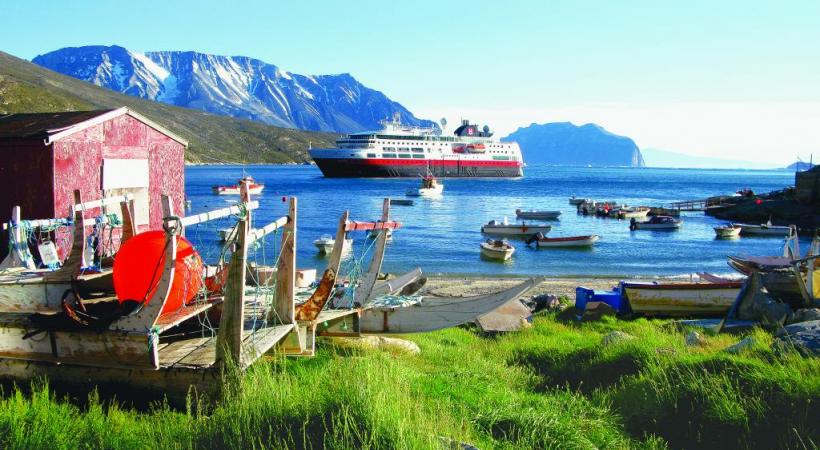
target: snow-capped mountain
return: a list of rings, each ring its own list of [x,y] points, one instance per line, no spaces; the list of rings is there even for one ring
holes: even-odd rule
[[[229,57],[192,52],[164,51],[139,53],[117,46],[86,46],[60,49],[34,58],[33,62],[46,68],[126,94],[183,107],[199,109],[211,113],[255,120],[278,126],[320,131],[349,132],[376,129],[380,128],[379,121],[388,118],[398,111],[404,123],[423,126],[436,126],[434,122],[418,119],[399,103],[391,100],[382,93],[364,86],[349,74],[311,76],[288,73],[275,66],[253,58],[237,56]]]

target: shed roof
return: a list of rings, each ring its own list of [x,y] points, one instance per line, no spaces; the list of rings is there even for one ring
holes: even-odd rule
[[[186,146],[188,142],[147,118],[127,108],[101,110],[42,113],[23,113],[0,115],[0,138],[44,138],[48,144],[79,131],[106,121],[126,114],[131,116],[180,143]]]

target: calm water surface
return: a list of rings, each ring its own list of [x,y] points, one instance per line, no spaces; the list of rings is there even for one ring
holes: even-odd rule
[[[676,232],[629,231],[628,221],[579,216],[567,200],[572,195],[603,200],[617,200],[633,205],[659,205],[674,201],[697,199],[720,194],[729,194],[747,186],[760,193],[793,185],[793,173],[777,171],[690,170],[643,168],[584,168],[529,166],[522,179],[445,179],[444,197],[439,200],[415,199],[415,206],[392,206],[392,217],[404,224],[388,247],[383,270],[392,272],[405,271],[418,266],[428,273],[507,275],[597,275],[620,276],[647,275],[683,275],[701,271],[729,274],[725,256],[732,254],[773,255],[782,252],[782,238],[744,238],[736,240],[715,240],[712,228],[721,222],[700,213],[684,213],[682,229]],[[418,185],[418,180],[398,179],[326,179],[314,166],[249,166],[244,171],[267,185],[254,219],[256,226],[267,223],[288,212],[283,197],[298,196],[297,258],[300,267],[323,267],[326,260],[318,255],[312,241],[324,234],[334,234],[338,219],[344,210],[349,210],[354,221],[379,219],[383,197],[404,198],[405,189]],[[553,227],[549,237],[596,234],[603,238],[593,249],[538,249],[527,247],[523,241],[512,241],[518,250],[511,261],[503,263],[482,260],[478,249],[483,239],[479,228],[489,220],[507,217],[513,222],[516,208],[562,210],[561,220],[549,222]],[[209,188],[215,184],[232,184],[243,174],[240,166],[191,166],[186,169],[186,191],[195,213],[226,206],[237,198],[213,196]],[[200,225],[188,231],[188,236],[207,259],[213,261],[219,253],[217,229],[231,225],[225,221]],[[276,251],[277,239],[269,239],[257,254],[269,264]],[[353,235],[356,255],[360,255],[369,243],[362,232]]]

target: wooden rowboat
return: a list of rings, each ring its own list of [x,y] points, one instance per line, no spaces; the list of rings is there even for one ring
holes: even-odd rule
[[[550,231],[552,227],[548,225],[529,225],[525,223],[519,224],[515,224],[501,223],[494,220],[481,227],[481,233],[492,235],[516,237],[528,237],[538,233],[546,234]]]
[[[729,224],[724,226],[714,227],[714,230],[718,239],[730,239],[739,237],[742,229],[741,227],[731,224]]]
[[[256,183],[252,177],[247,176],[240,179],[236,185],[229,186],[219,185],[212,187],[212,192],[217,195],[240,195],[240,185],[244,182],[248,182],[248,193],[252,195],[260,195],[265,186],[264,184]]]
[[[561,214],[561,211],[539,211],[533,210],[527,211],[523,211],[519,209],[516,209],[516,216],[521,219],[534,220],[554,220],[558,219]]]
[[[789,235],[791,231],[791,227],[787,226],[780,226],[772,225],[769,221],[768,223],[759,225],[741,224],[734,224],[741,228],[741,233],[745,235],[775,236],[784,237]]]
[[[391,307],[387,306],[382,307],[378,306],[362,311],[359,324],[362,333],[381,334],[400,334],[426,332],[457,326],[472,321],[481,316],[492,311],[508,302],[519,298],[543,280],[541,279],[530,279],[509,289],[493,294],[469,297],[423,297],[418,303],[408,306]]]
[[[648,315],[675,316],[718,316],[725,315],[735,300],[740,291],[742,285],[742,281],[729,281],[718,283],[665,283],[661,284],[647,283],[633,283],[621,282],[622,290],[626,295],[633,312]]]
[[[515,248],[504,240],[497,240],[489,239],[485,242],[481,243],[481,255],[487,258],[503,261],[509,260],[515,251]]]
[[[534,241],[538,248],[563,247],[588,247],[594,245],[601,237],[597,235],[582,235],[584,236],[561,237],[552,238],[542,237],[534,237],[527,241],[528,244]]]

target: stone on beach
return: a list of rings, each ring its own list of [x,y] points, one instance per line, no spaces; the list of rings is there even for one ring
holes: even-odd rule
[[[754,346],[756,342],[752,336],[748,336],[737,343],[726,348],[725,350],[729,353],[735,354],[739,354],[749,350]]]
[[[789,325],[779,330],[776,334],[777,336],[773,345],[774,350],[780,353],[785,353],[792,349],[805,356],[820,356],[820,320],[814,320]]]
[[[685,344],[690,347],[695,346],[704,346],[707,342],[704,336],[696,331],[690,331],[685,337]]]
[[[635,339],[635,336],[621,331],[615,331],[611,332],[603,337],[602,342],[603,345],[607,346],[620,343],[634,339]]]
[[[406,354],[417,354],[421,353],[419,346],[414,342],[403,339],[393,338],[381,336],[371,335],[353,338],[341,337],[332,338],[332,342],[336,345],[343,347],[373,350],[383,350],[395,354],[399,353]]]

